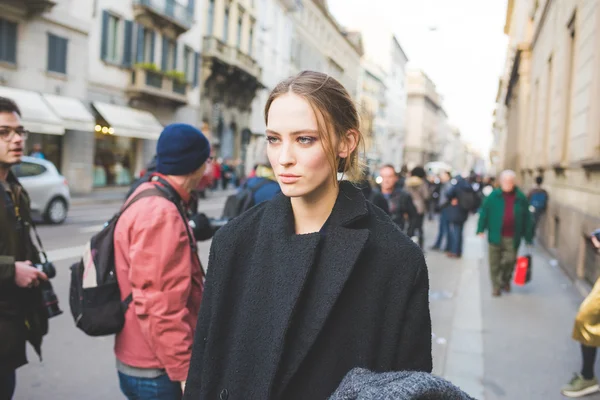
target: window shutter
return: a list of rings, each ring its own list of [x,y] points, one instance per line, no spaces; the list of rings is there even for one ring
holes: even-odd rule
[[[177,70],[178,60],[178,47],[179,43],[177,42],[173,42],[174,49],[173,58],[173,64],[172,68],[173,70]]]
[[[60,59],[62,64],[61,65],[61,71],[65,74],[67,73],[67,69],[68,51],[67,52],[68,46],[68,39],[64,38],[60,39],[61,45],[61,52],[59,53],[61,58]]]
[[[47,44],[47,71],[54,71],[55,69],[55,58],[57,54],[57,50],[55,47],[55,43],[54,36],[48,32],[47,37],[48,37]]]
[[[194,51],[194,56],[193,75],[193,86],[194,88],[198,86],[199,63],[199,61],[200,54]]]
[[[195,12],[194,14],[195,8],[195,0],[188,0],[188,11],[189,13],[192,17],[193,19]]]
[[[145,51],[144,28],[141,24],[137,24],[137,60],[136,58],[137,63],[143,63],[144,61]]]
[[[108,56],[108,36],[109,22],[110,14],[105,10],[103,10],[102,19],[102,24],[101,47],[101,59],[106,61]]]
[[[153,30],[151,33],[151,44],[150,59],[150,63],[154,63],[155,59],[155,42],[156,34]]]
[[[5,61],[12,63],[16,63],[16,54],[17,32],[17,24],[6,20],[0,19],[0,60]]]
[[[124,39],[124,48],[122,64],[126,67],[131,67],[133,59],[133,53],[132,55],[133,47],[133,22],[129,20],[125,20]]]
[[[168,56],[168,45],[169,41],[163,34],[162,39],[162,46],[161,50],[162,54],[161,65],[161,70],[163,71],[167,71],[168,65],[167,66]]]

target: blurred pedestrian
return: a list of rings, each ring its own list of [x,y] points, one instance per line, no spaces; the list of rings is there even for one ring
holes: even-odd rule
[[[282,190],[281,194],[234,219],[217,232],[212,244],[206,287],[185,395],[185,399],[326,399],[335,391],[346,374],[355,367],[389,371],[409,370],[431,372],[431,325],[428,303],[428,273],[422,252],[401,233],[383,211],[373,206],[353,184],[363,179],[358,153],[364,138],[359,130],[359,116],[349,93],[333,78],[322,73],[305,71],[278,84],[270,95],[265,108],[269,159]],[[348,180],[338,180],[338,172]]]
[[[480,237],[484,237],[487,230],[488,234],[490,274],[493,288],[493,296],[500,296],[502,291],[510,292],[512,275],[515,265],[518,250],[523,239],[531,246],[533,234],[533,225],[531,216],[528,209],[528,202],[526,196],[516,185],[516,174],[510,170],[504,170],[500,176],[500,188],[494,190],[485,200],[480,211],[477,232]]]
[[[380,191],[382,195],[387,202],[387,210],[392,220],[398,227],[401,231],[406,232],[410,221],[416,217],[417,212],[410,194],[405,190],[401,188],[399,181],[399,176],[396,172],[393,165],[387,164],[380,168],[380,176],[382,180],[380,185],[381,189]]]
[[[48,333],[48,315],[43,305],[40,283],[49,278],[33,265],[40,263],[39,253],[31,239],[30,229],[32,225],[30,203],[30,199],[28,194],[11,171],[12,166],[20,163],[28,133],[22,124],[20,108],[9,98],[0,97],[0,400],[12,400],[16,384],[16,370],[27,363],[26,342],[31,343],[41,360],[41,352],[42,338]]]
[[[449,204],[446,210],[448,225],[448,245],[449,250],[446,255],[450,258],[461,258],[463,247],[463,231],[464,225],[468,218],[469,214],[472,210],[469,205],[465,204],[465,200],[469,195],[473,198],[477,198],[477,195],[469,182],[460,176],[455,177],[455,184],[449,190],[447,194]]]
[[[572,335],[573,339],[580,343],[582,358],[582,367],[579,373],[575,373],[573,377],[569,383],[563,387],[561,391],[564,396],[575,398],[591,394],[600,391],[600,387],[594,371],[597,354],[597,349],[600,345],[600,279],[598,279],[590,293],[582,303],[576,317]],[[590,235],[590,240],[596,251],[600,252],[600,228]]]
[[[416,215],[412,217],[409,224],[408,234],[411,238],[418,237],[418,243],[421,248],[423,248],[424,240],[424,231],[423,233],[424,218],[426,210],[426,203],[429,198],[429,193],[425,179],[426,177],[426,173],[423,167],[417,166],[411,170],[410,176],[406,181],[406,187],[412,198],[416,211]]]
[[[445,238],[447,245],[443,248],[446,253],[450,253],[450,239],[448,236],[449,231],[448,208],[450,205],[450,200],[448,195],[453,185],[451,179],[450,171],[441,171],[440,176],[439,205],[440,212],[438,234],[435,243],[431,249],[435,251],[441,250]]]
[[[541,217],[546,211],[549,199],[548,192],[542,187],[543,183],[543,176],[539,176],[535,178],[535,187],[529,192],[528,196],[528,200],[531,207],[532,208],[534,225],[533,226],[534,237]]]
[[[45,159],[46,158],[44,153],[43,153],[41,144],[39,143],[35,143],[33,146],[32,152],[30,153],[30,157],[41,159]]]
[[[115,228],[114,238],[115,252],[115,268],[120,291],[124,299],[131,295],[131,302],[125,314],[125,323],[123,328],[116,336],[114,349],[117,360],[117,367],[121,390],[129,400],[180,400],[189,368],[194,333],[203,291],[203,272],[185,209],[193,191],[198,185],[204,174],[210,153],[209,142],[201,132],[192,126],[184,124],[174,124],[165,127],[158,140],[157,147],[156,172],[152,174],[151,179],[137,188],[127,203],[144,191],[157,186],[168,192],[171,200],[158,196],[150,196],[139,199],[121,215]]]

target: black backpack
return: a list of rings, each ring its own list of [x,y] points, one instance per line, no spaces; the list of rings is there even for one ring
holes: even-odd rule
[[[469,212],[476,212],[481,204],[481,200],[477,192],[472,189],[468,190],[469,189],[459,189],[457,195],[458,203],[461,208]]]
[[[272,182],[268,178],[263,178],[264,180],[252,187],[248,187],[247,184],[236,193],[229,196],[226,200],[222,215],[222,219],[226,219],[228,220],[236,217],[240,215],[251,208],[255,205],[254,194],[262,187]]]
[[[90,336],[102,336],[115,334],[121,331],[125,322],[125,314],[132,299],[131,294],[122,302],[115,269],[114,250],[114,234],[117,222],[122,214],[133,204],[143,198],[154,196],[160,196],[173,202],[177,207],[187,227],[187,221],[179,204],[179,197],[174,190],[163,179],[155,178],[165,186],[157,186],[143,191],[138,194],[106,223],[103,229],[91,238],[90,242],[86,246],[82,259],[71,266],[70,299],[70,307],[76,326]],[[193,254],[197,255],[195,240],[187,228]]]

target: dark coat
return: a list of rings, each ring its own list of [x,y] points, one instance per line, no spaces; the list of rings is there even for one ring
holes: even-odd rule
[[[477,233],[482,233],[488,230],[488,242],[495,245],[500,245],[502,238],[502,229],[505,205],[502,189],[498,188],[493,191],[485,200],[479,212],[479,219]],[[513,239],[514,249],[517,251],[523,238],[527,244],[532,244],[533,238],[533,219],[529,209],[528,201],[526,196],[519,188],[515,188],[516,192],[516,196],[514,208],[515,226],[515,235]]]
[[[326,233],[295,235],[290,199],[280,194],[271,201],[260,204],[229,223],[216,234],[211,248],[206,284],[197,329],[184,399],[235,399],[252,400],[287,399],[325,399],[333,393],[347,373],[357,366],[375,371],[414,370],[428,372],[432,371],[431,330],[428,296],[428,272],[422,252],[397,227],[383,211],[366,201],[360,190],[343,181],[338,198],[327,224]]]
[[[19,184],[16,178],[10,173],[7,181],[20,189],[19,204],[20,213],[25,223],[25,233],[20,240],[16,228],[17,224],[14,213],[9,212],[5,198],[5,189],[0,185],[0,374],[12,371],[27,363],[26,352],[26,341],[30,342],[34,347],[37,353],[41,356],[41,349],[42,337],[48,332],[48,317],[42,305],[41,288],[19,288],[15,282],[15,262],[28,260],[34,263],[40,263],[38,252],[31,240],[30,229],[31,220],[29,196]]]
[[[447,208],[446,213],[447,218],[450,223],[459,224],[465,223],[469,215],[469,211],[464,209],[460,205],[456,205],[448,204]],[[457,181],[448,191],[446,195],[449,203],[454,199],[458,200],[459,194],[462,192],[474,192],[474,191],[470,184],[466,180],[461,177],[457,177]]]

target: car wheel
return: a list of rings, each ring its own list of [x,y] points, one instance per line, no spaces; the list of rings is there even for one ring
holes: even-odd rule
[[[47,208],[44,218],[47,223],[56,224],[60,224],[64,222],[67,217],[67,211],[68,211],[66,202],[61,198],[54,198],[50,203]]]

